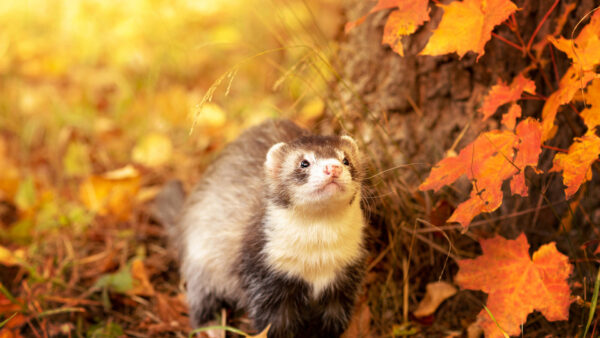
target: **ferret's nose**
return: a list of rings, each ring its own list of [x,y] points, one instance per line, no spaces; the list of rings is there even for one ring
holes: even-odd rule
[[[340,165],[336,164],[327,164],[326,166],[325,164],[324,173],[327,175],[329,175],[335,178],[339,177],[342,172],[342,169]]]

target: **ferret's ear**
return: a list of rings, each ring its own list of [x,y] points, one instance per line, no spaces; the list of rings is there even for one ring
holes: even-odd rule
[[[276,175],[281,166],[282,159],[281,158],[281,152],[282,148],[286,145],[283,141],[272,146],[269,150],[266,156],[265,165],[266,173],[272,176]]]
[[[351,137],[347,135],[343,135],[345,136],[341,136],[341,139],[347,141],[352,147],[354,151],[354,152],[358,153],[358,146],[355,140]]]

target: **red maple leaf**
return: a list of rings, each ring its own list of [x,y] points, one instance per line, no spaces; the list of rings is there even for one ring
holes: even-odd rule
[[[512,130],[515,128],[516,120],[517,118],[521,117],[522,113],[522,109],[521,108],[518,104],[514,103],[510,107],[507,113],[503,114],[501,122],[509,129]]]
[[[528,252],[529,246],[525,235],[521,234],[516,240],[508,240],[498,236],[491,239],[480,241],[483,255],[475,259],[458,260],[459,270],[454,280],[462,289],[480,290],[487,293],[488,297],[486,306],[494,317],[496,323],[492,320],[486,311],[482,310],[478,316],[478,321],[484,330],[487,337],[504,337],[502,330],[511,336],[520,334],[520,326],[526,322],[527,315],[535,310],[541,312],[549,321],[568,320],[570,300],[570,291],[567,279],[574,268],[568,261],[568,257],[558,252],[554,242],[542,246],[530,257]]]
[[[484,102],[480,110],[484,115],[483,120],[485,120],[494,114],[499,107],[507,103],[514,102],[520,99],[523,92],[525,91],[532,94],[535,94],[536,87],[534,82],[526,78],[523,74],[519,74],[508,87],[502,80],[498,80],[498,84],[493,86],[486,97],[484,98]]]
[[[529,118],[520,122],[516,129],[516,133],[511,131],[495,131],[483,133],[473,142],[461,150],[458,156],[449,157],[442,160],[432,169],[430,175],[420,186],[420,190],[438,190],[443,186],[451,184],[464,174],[474,183],[469,199],[459,205],[447,222],[458,222],[467,227],[473,218],[483,212],[491,212],[497,209],[503,202],[502,183],[517,174],[522,175],[526,166],[535,166],[540,152],[541,142],[541,124],[533,119]],[[523,177],[517,178],[513,192],[524,195],[527,193]]]
[[[392,49],[397,53],[402,56],[404,55],[403,48],[401,41],[402,37],[409,35],[415,32],[419,26],[430,19],[428,14],[429,12],[428,4],[429,0],[412,0],[407,1],[398,1],[397,5],[398,9],[392,12],[389,17],[384,28],[384,32],[382,42],[384,44],[389,44]]]

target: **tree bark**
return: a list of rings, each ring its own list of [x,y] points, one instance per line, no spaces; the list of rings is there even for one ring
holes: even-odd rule
[[[360,137],[370,164],[370,175],[378,175],[367,182],[371,188],[365,203],[369,209],[373,226],[373,249],[377,253],[389,246],[401,256],[410,256],[410,284],[419,300],[426,284],[441,277],[451,279],[457,270],[454,263],[442,264],[447,256],[433,248],[432,243],[446,249],[448,241],[443,237],[427,233],[413,246],[411,229],[443,225],[452,207],[468,198],[471,183],[464,178],[443,194],[420,193],[417,189],[433,165],[446,156],[450,148],[457,153],[483,131],[500,129],[500,113],[484,122],[478,110],[487,92],[500,79],[508,83],[533,62],[518,50],[494,37],[486,45],[484,55],[477,61],[477,55],[470,53],[461,58],[454,54],[438,57],[418,56],[441,19],[443,10],[432,3],[429,21],[411,36],[404,38],[404,58],[381,44],[383,30],[389,11],[383,11],[369,16],[364,23],[341,37],[339,59],[344,74],[333,93],[340,105],[328,113],[341,119],[343,128]],[[471,228],[471,237],[498,232],[512,238],[522,231],[526,232],[533,248],[555,239],[570,254],[567,236],[557,239],[552,235],[561,228],[561,219],[567,208],[560,175],[536,175],[526,172],[531,182],[529,198],[511,197],[506,193],[503,205],[496,213],[475,219],[509,216],[525,209],[529,212],[486,223],[486,227]],[[554,2],[545,0],[532,1],[514,1],[520,9],[516,14],[521,36],[527,42]],[[590,225],[600,223],[600,200],[597,174],[590,184],[583,203],[589,212],[587,226],[577,231],[591,232]],[[403,305],[377,300],[371,309],[380,334],[386,332],[386,315],[398,323]],[[558,87],[552,64],[543,64],[528,74],[536,82],[537,92],[547,96]],[[552,142],[557,147],[567,148],[576,134],[584,130],[577,117],[561,112],[556,124],[575,121],[573,128],[563,128]],[[561,34],[567,38],[581,17],[594,8],[593,0],[580,0],[569,16]],[[536,36],[535,43],[556,29],[556,21],[571,1],[560,1]],[[348,22],[368,13],[375,1],[350,1],[347,7]],[[390,275],[402,281],[401,260],[388,256],[374,267],[374,271],[395,271]],[[455,247],[474,254],[479,250],[473,240],[457,232],[447,235]],[[522,101],[523,116],[540,117],[544,101]],[[560,51],[553,49],[559,77],[569,68],[570,62]],[[455,328],[461,325],[456,316],[457,304],[446,305],[450,312],[440,315]],[[555,152],[544,150],[540,162],[545,171],[550,169]],[[494,32],[507,39],[516,42],[513,34],[506,26],[496,27]],[[464,316],[474,318],[481,306],[475,304]],[[455,299],[475,303],[467,295]],[[550,60],[549,47],[545,47],[544,58]],[[563,201],[557,205],[547,206],[549,202]],[[567,332],[556,328],[555,333]],[[417,304],[409,303],[411,309]]]

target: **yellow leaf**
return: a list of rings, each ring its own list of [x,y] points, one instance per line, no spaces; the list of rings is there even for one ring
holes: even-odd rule
[[[137,163],[150,167],[159,167],[168,163],[171,158],[173,146],[171,140],[165,135],[158,133],[151,133],[146,135],[139,140],[132,151],[132,160]]]
[[[216,129],[219,130],[225,126],[226,120],[226,115],[224,111],[216,104],[212,103],[206,103],[200,107],[200,109],[195,113],[194,120],[194,125],[201,128],[206,129],[213,131]]]
[[[318,97],[314,97],[307,102],[302,108],[298,118],[303,125],[307,123],[315,120],[319,118],[323,114],[325,106],[324,102]]]
[[[7,266],[13,266],[20,265],[20,262],[24,260],[25,256],[25,254],[24,250],[20,249],[14,250],[16,251],[12,251],[2,246],[0,246],[0,264]]]
[[[20,182],[20,173],[17,166],[8,158],[8,146],[2,137],[0,140],[0,168],[3,168],[0,171],[0,199],[13,200],[18,190]]]
[[[131,267],[131,274],[133,278],[134,282],[134,286],[132,290],[128,291],[129,294],[137,295],[148,296],[154,295],[154,290],[149,280],[149,277],[145,268],[144,264],[142,260],[138,258],[133,260]]]
[[[456,294],[457,290],[452,284],[442,281],[430,283],[426,286],[426,293],[424,299],[419,303],[417,309],[413,312],[414,316],[418,318],[428,316],[434,313],[442,302],[448,298]]]
[[[133,207],[136,195],[139,191],[141,178],[139,172],[131,166],[126,167],[100,175],[95,175],[91,176],[81,184],[79,191],[80,198],[83,203],[88,209],[101,215],[113,215],[122,220],[126,220],[129,216]]]

